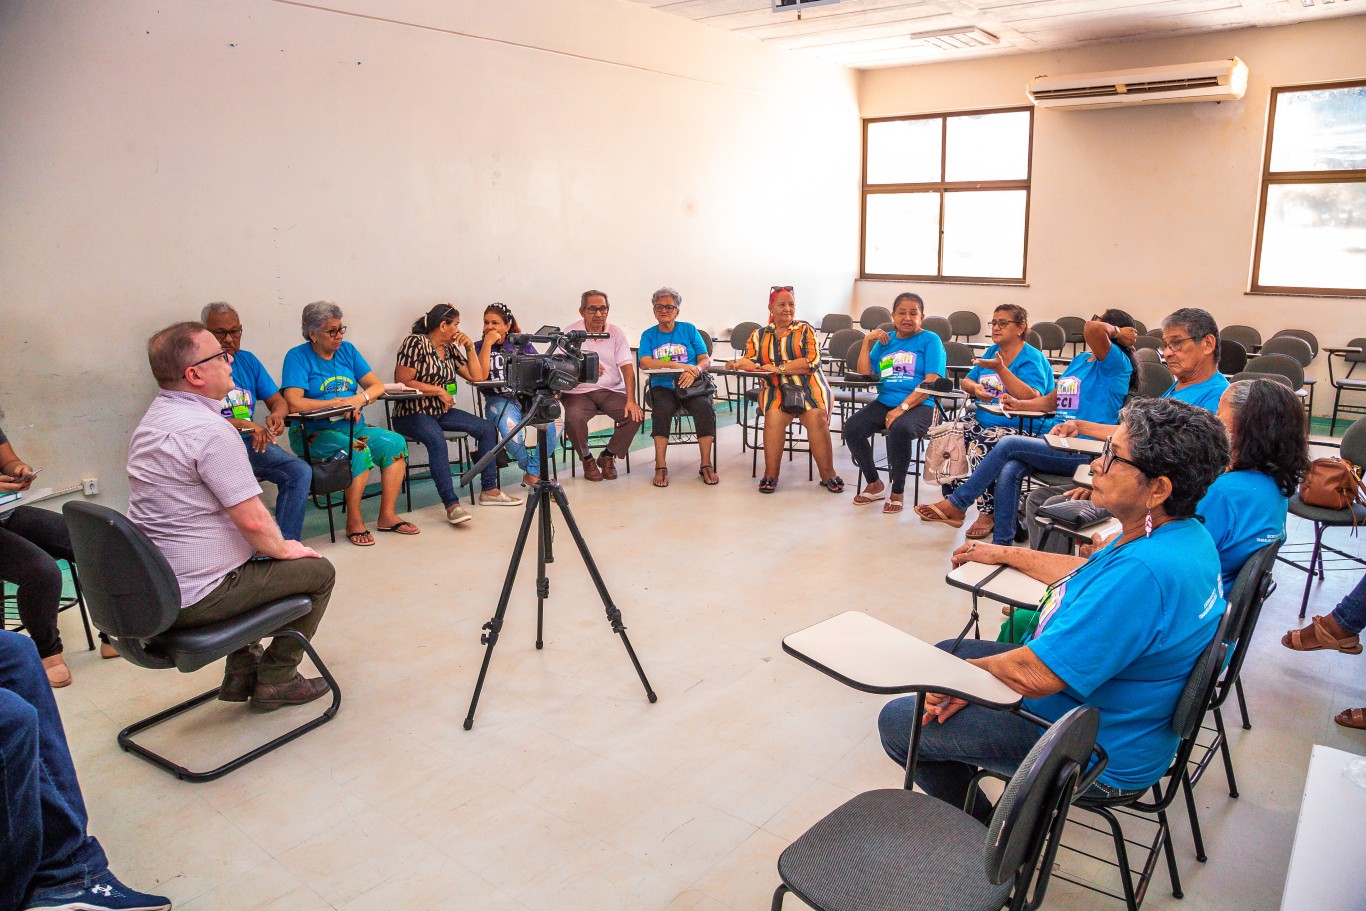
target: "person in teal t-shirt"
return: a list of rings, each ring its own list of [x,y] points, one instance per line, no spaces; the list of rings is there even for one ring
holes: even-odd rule
[[[639,359],[642,369],[667,371],[651,375],[648,392],[651,409],[651,433],[654,446],[655,464],[654,487],[668,487],[667,449],[674,417],[681,411],[692,417],[699,447],[699,475],[707,485],[719,482],[713,461],[716,420],[714,403],[711,395],[696,395],[680,399],[677,390],[705,380],[701,377],[710,366],[710,356],[699,331],[693,324],[678,321],[683,296],[676,290],[666,285],[652,294],[652,311],[657,324],[643,332],[639,346]]]
[[[1094,797],[1141,793],[1164,776],[1179,744],[1171,725],[1178,700],[1201,655],[1213,642],[1226,606],[1220,591],[1218,556],[1210,536],[1194,515],[1196,506],[1228,461],[1227,433],[1212,414],[1177,400],[1145,399],[1128,404],[1107,452],[1094,461],[1095,500],[1121,521],[1123,536],[1088,559],[969,542],[955,552],[953,562],[1007,565],[1049,584],[1039,631],[1022,646],[965,639],[955,651],[1024,696],[1023,707],[1051,722],[1082,703],[1094,706],[1101,712],[1097,741],[1110,758],[1092,793]],[[932,696],[925,700],[930,721],[923,727],[915,781],[927,794],[962,807],[978,767],[1009,775],[1040,737],[1042,729],[1014,714],[966,704],[962,699]],[[905,762],[917,697],[903,697],[884,705],[878,724],[884,749],[897,763]],[[985,821],[992,809],[978,793],[974,813]]]

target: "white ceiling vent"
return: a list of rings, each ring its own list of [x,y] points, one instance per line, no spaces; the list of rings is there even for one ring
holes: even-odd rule
[[[1237,100],[1243,97],[1247,87],[1248,67],[1238,57],[1225,60],[1056,77],[1040,76],[1031,81],[1026,93],[1037,107],[1100,108],[1159,103]]]
[[[921,41],[926,44],[942,50],[954,50],[984,47],[999,44],[1000,38],[979,28],[963,28],[911,34],[909,38],[913,41]]]
[[[772,0],[772,8],[774,12],[778,12],[796,10],[801,10],[806,8],[837,3],[842,0]]]

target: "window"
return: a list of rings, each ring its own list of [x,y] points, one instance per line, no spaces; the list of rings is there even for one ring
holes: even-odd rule
[[[864,120],[863,232],[861,275],[866,278],[882,278],[1009,283],[1024,282],[1031,165],[1033,108],[994,111]]]
[[[1366,81],[1306,87],[1272,89],[1252,284],[1252,291],[1275,293],[1318,293],[1366,296]]]

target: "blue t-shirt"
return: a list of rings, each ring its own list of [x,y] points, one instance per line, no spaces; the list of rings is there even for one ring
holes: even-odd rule
[[[305,397],[317,400],[328,400],[356,395],[360,390],[359,379],[371,372],[371,368],[355,346],[344,340],[330,361],[319,357],[309,343],[304,343],[289,350],[283,360],[281,387],[303,389]],[[330,422],[326,420],[312,420],[304,422],[307,430],[326,428]],[[365,425],[363,417],[357,421],[357,426]]]
[[[536,350],[530,342],[525,343],[520,350],[504,342],[500,342],[491,348],[489,356],[489,381],[503,381],[506,376],[506,361],[508,356],[514,354],[535,354]],[[512,390],[506,386],[484,387],[485,395],[507,397],[512,396]],[[483,338],[475,340],[474,347],[477,356],[482,352]]]
[[[1230,592],[1238,574],[1246,560],[1255,552],[1268,544],[1284,538],[1288,501],[1269,474],[1254,470],[1225,471],[1210,487],[1196,508],[1196,514],[1204,519],[1205,528],[1215,543],[1219,556],[1225,593]]]
[[[1175,382],[1164,392],[1162,397],[1180,400],[1192,405],[1217,413],[1219,401],[1223,393],[1231,385],[1223,373],[1216,372],[1206,380],[1178,390]]]
[[[1039,391],[1039,395],[1045,395],[1054,390],[1055,384],[1052,368],[1045,355],[1038,349],[1026,343],[1011,362],[1006,365],[1013,374],[1028,386]],[[979,383],[997,399],[1006,392],[1004,385],[996,372],[976,365],[967,373],[966,378]],[[1016,426],[1017,419],[980,410],[976,414],[976,421],[984,427],[1005,426]],[[993,344],[981,355],[981,359],[993,359],[999,355],[999,346]]]
[[[1070,420],[1080,420],[1109,425],[1117,423],[1118,414],[1128,393],[1133,366],[1129,358],[1116,346],[1112,346],[1104,360],[1096,360],[1092,352],[1082,352],[1072,359],[1056,382],[1055,390],[1057,397],[1054,424]]]
[[[936,333],[922,329],[914,335],[903,338],[893,333],[888,343],[877,342],[873,345],[869,354],[870,365],[874,375],[879,378],[877,402],[889,407],[897,407],[923,383],[927,374],[946,375],[946,355],[942,340]],[[934,400],[928,398],[920,405],[933,408]]]
[[[641,355],[678,364],[697,364],[699,358],[707,354],[705,342],[694,325],[686,322],[676,322],[672,331],[664,334],[657,326],[650,327],[642,333],[639,349]],[[671,386],[675,385],[676,374],[655,374],[650,377],[650,386]]]
[[[1197,520],[1171,521],[1118,549],[1112,543],[1094,554],[1075,574],[1052,587],[1044,602],[1037,630],[1025,644],[1066,686],[1061,692],[1044,698],[1025,698],[1025,707],[1052,722],[1082,703],[1100,710],[1099,742],[1109,755],[1109,764],[1099,780],[1118,789],[1148,788],[1166,772],[1180,740],[1170,727],[1177,700],[1199,656],[1211,641],[1226,604],[1220,592],[1218,553],[1209,534]]]
[[[255,402],[267,400],[278,393],[279,389],[256,356],[246,350],[239,350],[232,363],[232,377],[236,387],[225,397],[221,411],[224,417],[252,421]]]

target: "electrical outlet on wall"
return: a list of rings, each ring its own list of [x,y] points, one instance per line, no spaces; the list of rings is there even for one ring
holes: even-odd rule
[[[98,495],[99,491],[99,485],[97,477],[83,477],[81,483],[83,494],[88,497],[92,497]]]

